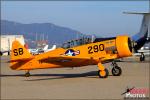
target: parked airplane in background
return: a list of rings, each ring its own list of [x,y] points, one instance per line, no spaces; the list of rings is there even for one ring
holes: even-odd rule
[[[0,52],[0,56],[1,56],[6,53],[8,54],[6,55],[10,55],[10,50],[1,50]]]
[[[144,60],[145,56],[144,53],[147,53],[147,50],[140,50],[144,45],[146,42],[150,42],[150,12],[148,13],[140,13],[134,12],[136,13],[132,12],[125,12],[123,13],[130,14],[134,14],[143,15],[143,18],[140,30],[138,33],[131,37],[134,42],[135,40],[136,46],[135,44],[134,49],[135,53],[141,53],[140,60],[140,61],[144,61],[145,59]]]
[[[146,41],[146,44],[142,47],[139,49],[137,53],[134,53],[135,56],[140,56],[140,61],[145,61],[145,56],[150,56],[150,42],[147,43]],[[142,57],[141,58],[141,56],[142,56]]]
[[[118,37],[106,38],[98,41],[94,41],[93,43],[85,41],[82,39],[76,40],[71,43],[69,42],[67,47],[66,45],[64,46],[51,51],[47,52],[37,55],[31,55],[25,47],[20,44],[17,40],[12,43],[12,48],[10,64],[10,68],[14,70],[24,70],[26,71],[25,76],[30,76],[29,70],[39,69],[53,68],[72,67],[77,67],[89,65],[98,65],[98,74],[100,78],[104,78],[108,77],[109,73],[107,69],[107,68],[104,67],[103,64],[108,62],[112,62],[112,74],[115,76],[120,76],[122,72],[121,68],[118,66],[116,62],[114,62],[114,59],[122,58],[123,57],[127,57],[132,55],[132,43],[129,37],[127,36],[116,36]]]
[[[56,45],[53,45],[51,49],[48,49],[48,45],[45,45],[44,48],[31,49],[28,49],[31,54],[34,55],[40,54],[46,52],[56,49]]]

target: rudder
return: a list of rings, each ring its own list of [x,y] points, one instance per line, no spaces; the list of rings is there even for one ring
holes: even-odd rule
[[[16,60],[30,58],[32,56],[29,52],[24,46],[19,43],[19,41],[15,40],[14,42],[13,40],[12,47],[11,52],[12,50],[11,55],[11,60]]]

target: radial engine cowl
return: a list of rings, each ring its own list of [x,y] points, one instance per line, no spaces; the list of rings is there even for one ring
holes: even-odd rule
[[[118,53],[118,56],[121,57],[127,57],[132,55],[132,44],[130,38],[127,36],[117,36],[116,41],[116,45]]]

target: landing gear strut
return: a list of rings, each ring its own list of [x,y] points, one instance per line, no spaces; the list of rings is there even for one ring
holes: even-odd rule
[[[30,76],[30,72],[28,70],[25,74],[25,77],[29,77]]]
[[[109,74],[108,68],[107,70],[100,62],[98,65],[99,71],[98,69],[98,74],[99,78],[107,78]]]
[[[120,76],[122,74],[122,70],[121,69],[114,60],[112,63],[113,68],[112,69],[112,75],[115,76]]]
[[[140,57],[140,61],[145,61],[145,56],[143,52],[142,52]]]

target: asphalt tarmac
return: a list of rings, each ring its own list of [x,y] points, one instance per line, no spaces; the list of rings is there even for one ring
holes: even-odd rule
[[[1,57],[1,76],[0,74],[1,82],[1,99],[29,99],[27,100],[36,99],[122,99],[126,96],[121,94],[126,91],[127,87],[130,88],[143,89],[144,88],[149,89],[150,80],[149,82],[150,74],[149,76],[150,70],[150,58],[146,58],[146,62],[139,62],[137,58],[127,58],[122,61],[124,62],[117,62],[118,64],[122,69],[122,75],[120,76],[112,76],[110,64],[111,66],[111,63],[104,64],[105,67],[109,69],[109,74],[108,78],[104,79],[99,78],[97,75],[97,71],[98,69],[96,65],[92,66],[87,66],[76,68],[72,68],[50,69],[45,69],[35,70],[31,71],[32,76],[28,77],[24,77],[24,71],[19,71],[11,70],[9,67],[9,63],[5,62],[9,60],[9,57]],[[146,95],[149,97],[148,93]]]

